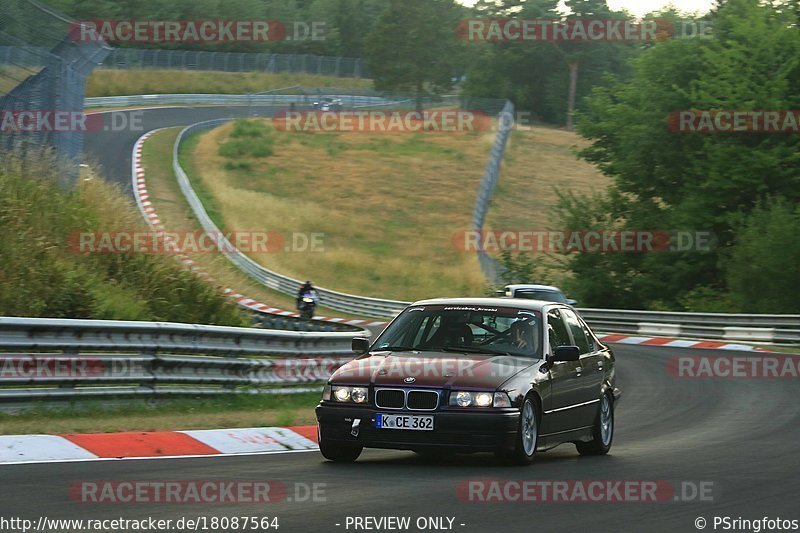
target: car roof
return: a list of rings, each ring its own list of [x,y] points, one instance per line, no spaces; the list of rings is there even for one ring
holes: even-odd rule
[[[511,285],[507,285],[505,289],[514,290],[542,290],[562,292],[558,287],[536,284],[515,284]]]
[[[537,300],[513,300],[506,298],[435,298],[415,302],[410,306],[431,305],[450,305],[465,306],[488,307],[499,307],[525,309],[541,311],[546,307],[562,305],[556,302]]]

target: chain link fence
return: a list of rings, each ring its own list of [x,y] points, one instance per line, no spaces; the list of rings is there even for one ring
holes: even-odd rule
[[[61,176],[72,182],[77,179],[83,143],[82,124],[57,125],[53,123],[56,112],[79,118],[83,111],[86,77],[103,60],[110,50],[107,45],[96,42],[77,42],[70,38],[71,20],[36,0],[3,0],[0,4],[0,120],[0,151],[24,160],[35,157],[40,152],[50,150],[58,162]]]

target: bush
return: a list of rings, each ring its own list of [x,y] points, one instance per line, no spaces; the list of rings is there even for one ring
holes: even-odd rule
[[[800,313],[800,302],[797,297],[800,284],[800,235],[800,208],[781,198],[773,198],[758,205],[739,225],[734,242],[723,262],[731,300],[743,312],[766,313]]]
[[[233,158],[238,159],[249,156],[259,158],[269,157],[273,155],[273,149],[274,141],[271,128],[262,122],[240,119],[235,121],[233,129],[230,134],[230,140],[219,146],[219,155],[228,158]]]
[[[211,286],[183,268],[172,256],[159,255],[96,253],[79,254],[69,246],[79,232],[104,231],[148,231],[143,221],[122,190],[99,179],[81,181],[78,187],[68,191],[56,182],[54,166],[10,165],[6,158],[4,168],[0,168],[0,315],[12,316],[148,320],[246,326],[247,321],[237,307]]]

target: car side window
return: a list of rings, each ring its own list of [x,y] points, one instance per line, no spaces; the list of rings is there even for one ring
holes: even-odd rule
[[[571,341],[565,325],[562,319],[560,311],[558,309],[554,309],[548,312],[548,330],[549,342],[552,349],[558,346],[567,346],[571,345]]]
[[[562,309],[562,313],[571,332],[575,342],[575,344],[579,349],[581,354],[585,354],[590,352],[590,344],[583,326],[575,313],[568,309]]]
[[[583,319],[580,317],[578,317],[581,325],[586,336],[588,343],[590,352],[596,352],[599,348],[595,339],[593,335]]]

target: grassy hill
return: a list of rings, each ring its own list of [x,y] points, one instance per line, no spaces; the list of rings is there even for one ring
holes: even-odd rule
[[[117,188],[86,172],[76,189],[66,190],[57,185],[55,166],[28,162],[23,166],[5,157],[0,173],[0,315],[11,316],[173,321],[180,322],[232,325],[248,325],[243,314],[214,288],[182,268],[173,256],[160,254],[79,253],[74,245],[80,232],[147,231],[141,215],[132,207],[128,198]]]
[[[227,230],[265,229],[283,233],[324,233],[324,252],[254,254],[252,258],[268,267],[290,276],[313,279],[319,285],[359,294],[411,300],[424,297],[456,295],[483,295],[487,287],[474,255],[457,250],[452,238],[459,232],[469,228],[475,197],[493,139],[493,133],[306,133],[275,131],[267,119],[253,122],[240,121],[204,134],[197,142],[188,143],[185,155],[191,174],[218,223]],[[573,133],[543,128],[515,131],[488,223],[492,229],[551,229],[553,222],[547,217],[555,196],[553,185],[580,191],[604,187],[607,182],[594,167],[576,159],[574,151],[580,141]]]

